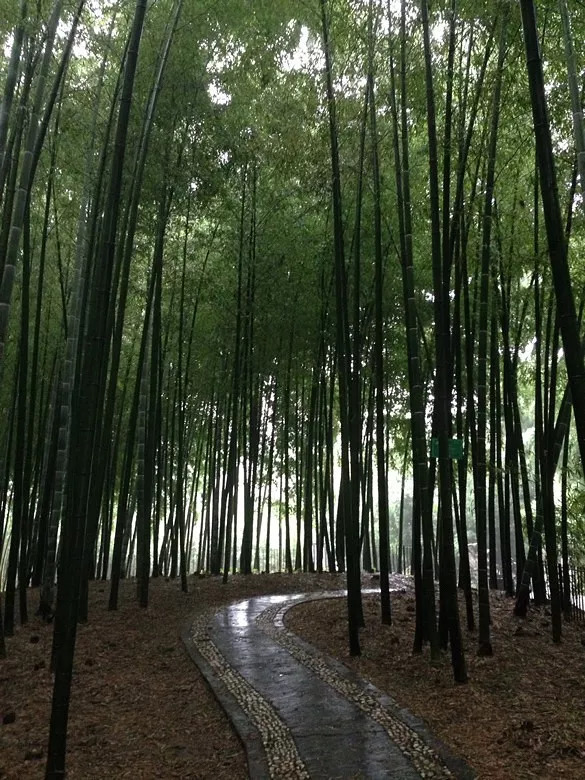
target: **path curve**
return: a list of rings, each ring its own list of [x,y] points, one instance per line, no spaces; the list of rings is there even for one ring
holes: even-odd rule
[[[251,780],[343,780],[347,778],[409,780],[420,778],[452,778],[466,780],[475,776],[465,764],[450,753],[446,746],[430,734],[421,720],[399,706],[397,702],[335,660],[325,655],[285,628],[284,616],[290,608],[305,601],[344,596],[345,591],[254,597],[201,614],[187,625],[181,636],[189,652],[231,720],[245,747]]]

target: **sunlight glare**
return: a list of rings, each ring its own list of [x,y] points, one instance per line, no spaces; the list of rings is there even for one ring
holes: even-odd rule
[[[283,72],[289,73],[295,71],[322,70],[325,64],[324,59],[320,45],[315,43],[310,37],[308,28],[303,25],[300,32],[299,42],[296,48],[292,54],[282,54],[280,62],[280,66]]]

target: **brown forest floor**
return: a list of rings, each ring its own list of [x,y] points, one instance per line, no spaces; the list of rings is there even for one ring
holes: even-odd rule
[[[286,625],[316,646],[339,659],[425,721],[432,732],[469,763],[481,778],[497,780],[540,778],[585,778],[585,648],[580,640],[585,636],[585,626],[563,625],[563,644],[554,645],[551,638],[550,617],[548,610],[532,608],[524,621],[512,615],[513,601],[497,591],[491,595],[491,636],[494,655],[488,658],[477,656],[477,633],[463,632],[469,681],[467,685],[454,685],[449,657],[446,653],[437,666],[431,666],[428,650],[417,656],[411,655],[414,630],[414,597],[409,593],[392,594],[393,626],[383,626],[380,622],[379,599],[364,597],[364,614],[366,626],[361,635],[362,655],[358,658],[348,658],[345,624],[346,606],[338,600],[323,600],[296,606],[287,614]],[[459,614],[465,614],[462,598]]]
[[[213,778],[219,780],[239,780],[247,777],[245,753],[222,711],[184,649],[178,633],[188,619],[199,610],[258,594],[313,591],[343,587],[341,575],[293,575],[233,577],[225,587],[217,578],[190,578],[190,594],[181,594],[177,582],[153,581],[149,608],[143,611],[136,605],[134,582],[123,582],[118,612],[107,612],[108,584],[92,583],[90,591],[90,623],[79,627],[69,730],[67,776],[73,780],[173,778]],[[413,610],[411,594],[393,594],[394,626],[380,626],[376,602],[368,597],[365,602],[366,626],[362,635],[362,658],[347,658],[344,600],[327,600],[296,607],[289,613],[288,624],[310,641],[345,662],[427,721],[432,730],[473,766],[482,778],[585,778],[585,650],[581,644],[584,629],[565,625],[563,645],[552,645],[546,613],[533,612],[518,636],[518,620],[512,617],[510,602],[496,594],[493,600],[493,659],[477,659],[472,636],[468,654],[469,685],[456,687],[451,680],[448,658],[434,669],[426,656],[412,657]],[[0,780],[30,780],[43,777],[52,686],[48,669],[52,630],[35,617],[7,641],[8,658],[0,662]],[[13,712],[14,722],[2,725],[2,719]],[[36,594],[31,593],[30,610],[36,607]]]

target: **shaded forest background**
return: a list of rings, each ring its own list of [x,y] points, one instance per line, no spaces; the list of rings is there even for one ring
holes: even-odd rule
[[[64,758],[68,697],[77,621],[87,621],[88,580],[110,579],[109,608],[116,609],[120,577],[137,576],[139,602],[146,608],[150,577],[178,577],[186,590],[188,572],[337,571],[347,571],[350,653],[359,655],[360,569],[381,570],[382,621],[391,622],[388,569],[413,572],[416,591],[415,652],[429,641],[433,654],[450,645],[455,679],[466,681],[456,590],[466,591],[466,626],[479,625],[478,652],[491,655],[489,589],[503,588],[525,615],[529,597],[551,603],[553,641],[583,606],[585,405],[583,357],[579,332],[585,283],[584,252],[585,127],[583,113],[585,13],[579,0],[540,2],[536,20],[533,2],[311,0],[273,2],[0,0],[0,399],[0,588],[3,592],[0,647],[33,608],[55,624],[53,659],[56,677],[50,756],[56,773]],[[479,589],[479,613],[474,615],[471,587]],[[28,604],[31,585],[40,590],[38,604]],[[437,623],[434,579],[440,591]]]

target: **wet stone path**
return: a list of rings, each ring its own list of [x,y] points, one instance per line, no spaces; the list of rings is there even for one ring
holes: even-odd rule
[[[284,627],[284,614],[295,604],[316,598],[338,597],[343,593],[327,593],[307,595],[256,597],[224,607],[218,611],[201,615],[184,630],[183,637],[189,653],[204,675],[238,732],[247,752],[250,775],[253,780],[276,779],[341,780],[346,778],[412,780],[416,778],[473,778],[473,773],[428,732],[420,720],[402,708],[392,699],[336,661],[325,656]]]

